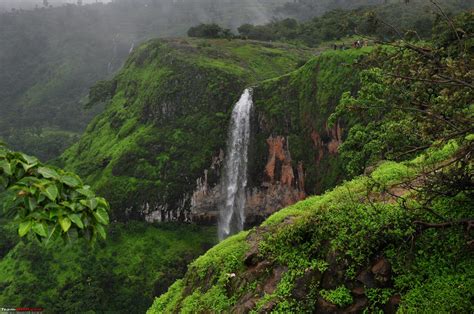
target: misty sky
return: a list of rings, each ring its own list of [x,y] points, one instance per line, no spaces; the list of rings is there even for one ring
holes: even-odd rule
[[[7,10],[12,8],[19,9],[25,9],[34,8],[35,6],[42,7],[43,5],[43,0],[0,0],[0,9]],[[55,6],[70,3],[74,4],[77,3],[77,0],[48,0],[48,4]],[[83,4],[99,2],[106,3],[112,0],[83,0]]]

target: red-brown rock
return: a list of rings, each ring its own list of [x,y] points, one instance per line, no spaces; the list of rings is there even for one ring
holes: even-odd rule
[[[371,271],[374,275],[375,279],[380,285],[384,286],[390,281],[391,275],[391,266],[387,259],[383,257],[379,259],[378,259],[373,266],[372,265]]]

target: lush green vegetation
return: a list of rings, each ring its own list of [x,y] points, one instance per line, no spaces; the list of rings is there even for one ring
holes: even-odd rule
[[[171,287],[168,292],[156,300],[148,313],[159,313],[172,309],[177,312],[241,311],[266,312],[360,311],[441,312],[471,312],[474,287],[474,274],[472,250],[473,166],[472,162],[474,117],[472,113],[472,13],[466,13],[453,20],[447,19],[435,29],[430,43],[399,42],[389,48],[381,46],[364,59],[358,92],[347,93],[340,102],[332,119],[345,119],[349,129],[348,138],[341,148],[341,154],[350,173],[356,177],[321,195],[308,198],[273,215],[260,226],[225,240],[191,265],[186,276]],[[278,79],[287,83],[291,75]],[[228,247],[236,254],[229,255]]]
[[[401,42],[388,49],[378,49],[366,62],[372,66],[362,73],[362,87],[355,96],[346,93],[331,120],[342,117],[355,123],[341,149],[341,156],[348,172],[353,175],[361,173],[365,168],[381,159],[400,160],[413,157],[418,152],[435,143],[442,145],[452,139],[462,139],[472,131],[473,114],[472,101],[472,75],[471,70],[474,65],[471,52],[474,46],[470,34],[474,34],[473,16],[471,12],[460,16],[453,22],[460,30],[455,34],[450,27],[440,25],[436,28],[432,43],[417,45]]]
[[[109,206],[106,200],[96,196],[89,186],[83,184],[80,178],[75,174],[43,165],[38,159],[22,153],[12,152],[0,143],[0,189],[4,212],[7,217],[13,217],[18,227],[18,232],[21,237],[25,236],[31,231],[40,240],[47,244],[54,241],[60,237],[67,239],[79,237],[84,237],[93,243],[99,235],[104,240],[106,236],[105,226],[109,224],[108,210]]]
[[[473,75],[473,12],[450,18],[450,12],[472,6],[466,2],[450,1],[431,8],[440,16],[422,13],[425,7],[415,0],[409,6],[392,4],[352,11],[337,11],[303,22],[287,19],[260,26],[246,24],[239,28],[242,38],[238,39],[216,24],[201,24],[189,30],[190,36],[207,38],[152,40],[135,48],[122,70],[113,78],[97,82],[84,99],[85,86],[112,71],[128,53],[130,43],[156,32],[184,32],[191,22],[202,21],[178,8],[180,2],[149,1],[149,6],[131,10],[134,1],[120,0],[109,6],[96,5],[105,18],[75,6],[4,15],[6,51],[0,58],[8,66],[0,78],[7,83],[1,93],[0,136],[39,152],[44,159],[53,156],[77,139],[77,133],[91,117],[82,114],[82,105],[100,114],[90,123],[83,137],[53,163],[79,173],[91,187],[85,185],[75,174],[42,164],[38,159],[0,147],[0,197],[6,211],[0,215],[0,305],[41,306],[50,312],[138,312],[163,313],[252,312],[300,313],[317,311],[382,312],[473,312],[474,275],[472,248],[474,193],[472,154],[474,150]],[[152,211],[161,212],[161,220],[187,221],[191,194],[203,172],[211,188],[219,181],[219,166],[214,165],[226,143],[226,127],[233,104],[247,86],[253,86],[254,111],[252,145],[249,163],[249,188],[266,188],[265,170],[269,136],[283,136],[293,169],[303,169],[305,192],[316,195],[273,214],[261,226],[240,233],[216,245],[216,228],[174,223],[149,224],[142,221]],[[350,2],[300,0],[281,9],[300,18],[305,9],[321,11]],[[387,42],[382,46],[334,50],[315,54],[335,41],[356,40],[364,35]],[[135,11],[140,31],[108,28],[110,7],[125,20]],[[86,29],[78,41],[55,34],[67,18]],[[84,55],[111,48],[100,37],[112,34],[115,55],[98,53],[97,64]],[[82,236],[94,243],[97,236],[105,238],[94,246],[80,240],[65,244],[64,240]],[[92,188],[112,203],[112,222],[109,229],[108,202],[92,193]],[[28,32],[43,18],[59,15],[34,32]],[[22,26],[31,38],[9,37]],[[65,116],[76,112],[77,124],[69,126]],[[158,22],[153,14],[174,7]],[[195,1],[192,8],[209,3],[211,11],[214,1]],[[18,71],[17,60],[27,60],[27,64]],[[400,32],[389,26],[397,18]],[[257,42],[247,38],[287,43]],[[50,36],[58,42],[42,41]],[[32,80],[21,79],[29,72]],[[171,22],[174,29],[162,29]],[[64,139],[62,146],[52,139]],[[109,70],[102,66],[110,60]],[[364,0],[351,2],[355,7]]]
[[[299,69],[289,74],[276,79],[267,80],[255,88],[254,99],[257,114],[262,115],[265,119],[266,123],[255,132],[255,156],[251,161],[250,172],[252,178],[257,181],[256,186],[263,178],[259,174],[263,173],[266,161],[260,157],[266,155],[267,149],[266,139],[273,134],[288,137],[293,165],[295,169],[299,162],[303,162],[305,173],[305,187],[308,194],[320,193],[342,181],[346,177],[338,155],[328,150],[328,144],[333,140],[338,140],[327,126],[327,121],[345,91],[355,89],[358,84],[358,73],[362,68],[357,65],[358,61],[362,59],[373,49],[369,47],[361,49],[342,51],[328,51],[312,59]],[[321,143],[315,142],[315,134],[321,138]]]
[[[93,121],[80,141],[65,152],[61,159],[62,165],[77,172],[111,203],[115,218],[142,217],[147,203],[153,209],[162,206],[180,219],[189,205],[189,200],[184,197],[192,193],[197,178],[203,175],[205,169],[211,166],[212,157],[219,154],[219,149],[225,148],[226,134],[221,127],[227,124],[233,105],[238,99],[244,88],[261,80],[277,76],[295,69],[311,55],[311,51],[283,44],[265,44],[247,41],[182,39],[178,40],[156,40],[148,42],[136,50],[120,73],[112,80],[113,84],[100,83],[93,91],[93,99],[107,102],[106,110]],[[209,179],[217,181],[217,175]]]
[[[176,282],[168,292],[156,300],[149,313],[160,313],[172,308],[176,311],[191,312],[219,311],[242,308],[241,299],[254,299],[253,308],[257,311],[264,309],[279,312],[301,312],[314,310],[319,296],[345,309],[353,297],[352,288],[363,287],[369,301],[367,306],[373,310],[382,310],[390,296],[401,295],[401,306],[405,311],[450,312],[469,312],[472,308],[469,300],[472,296],[474,277],[471,254],[464,239],[466,230],[461,223],[444,229],[422,227],[413,221],[432,221],[437,217],[424,208],[417,192],[409,189],[409,183],[439,167],[439,163],[452,158],[463,151],[453,142],[441,150],[434,150],[411,162],[401,163],[387,162],[378,168],[368,177],[363,176],[346,183],[323,195],[310,198],[280,211],[269,218],[262,226],[251,231],[239,234],[224,241],[193,263],[183,280]],[[437,214],[456,221],[469,216],[472,208],[472,196],[461,190],[455,197],[447,196],[437,198],[433,205]],[[391,266],[391,274],[389,278],[382,277],[366,280],[361,276],[382,255]],[[276,267],[284,267],[285,271],[273,291],[267,294],[263,288],[271,278],[272,272]],[[257,254],[252,261],[243,257],[252,245],[258,248]],[[442,170],[447,173],[459,167],[450,165]],[[399,189],[406,189],[406,193],[398,197]],[[229,256],[228,248],[232,248],[233,255]],[[303,289],[304,295],[298,294],[298,289]]]
[[[408,5],[399,1],[384,1],[387,3],[373,6],[357,8],[361,5],[352,1],[345,6],[340,3],[340,9],[328,12],[321,16],[312,17],[311,13],[317,8],[312,7],[312,2],[317,6],[316,1],[302,1],[294,6],[302,8],[302,13],[307,16],[308,11],[312,20],[304,21],[291,18],[279,20],[263,25],[244,24],[238,28],[239,34],[245,38],[270,41],[284,41],[303,44],[313,47],[323,44],[328,41],[343,39],[347,48],[356,40],[366,38],[377,40],[386,41],[397,39],[406,34],[414,39],[430,38],[433,26],[442,22],[442,14],[454,14],[472,7],[474,4],[464,1],[438,1],[441,11],[428,1],[413,1]],[[357,9],[351,11],[346,9],[353,7]],[[292,10],[288,10],[287,14],[291,14]],[[293,14],[298,18],[298,14]]]
[[[5,305],[42,307],[49,313],[107,312],[122,313],[143,313],[152,304],[153,298],[165,292],[169,285],[184,274],[187,264],[214,244],[217,239],[215,227],[200,227],[189,225],[163,224],[155,226],[146,223],[132,222],[125,224],[113,223],[108,230],[107,241],[101,241],[94,248],[80,242],[65,246],[61,243],[56,243],[48,248],[41,246],[35,241],[19,242],[14,227],[2,220],[0,238],[0,299],[0,303]]]

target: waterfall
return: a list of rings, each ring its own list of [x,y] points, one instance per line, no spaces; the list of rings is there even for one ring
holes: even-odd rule
[[[246,89],[233,109],[228,135],[227,150],[224,167],[224,175],[222,179],[223,195],[223,201],[219,209],[219,223],[218,225],[219,239],[222,240],[229,236],[242,230],[245,222],[244,210],[245,204],[245,191],[247,184],[247,173],[248,151],[250,136],[250,116],[253,103],[252,98],[252,89]]]

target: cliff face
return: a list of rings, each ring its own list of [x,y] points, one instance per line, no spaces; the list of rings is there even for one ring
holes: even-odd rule
[[[289,74],[260,83],[254,89],[253,98],[255,105],[253,116],[252,139],[249,160],[249,187],[247,192],[246,213],[246,224],[251,227],[261,222],[273,212],[303,199],[308,195],[320,193],[342,181],[344,175],[338,156],[338,148],[344,136],[345,124],[341,120],[329,128],[327,120],[344,91],[356,91],[358,85],[357,74],[359,70],[353,63],[365,54],[365,49],[356,51],[328,52],[312,59],[301,68]],[[219,182],[210,180],[211,177],[219,177],[224,156],[221,150],[214,157],[210,166],[198,180],[192,199],[191,213],[194,220],[200,222],[215,222],[222,193],[222,187]]]
[[[64,153],[61,159],[65,167],[77,172],[111,203],[115,219],[137,218],[152,221],[191,221],[207,224],[216,224],[223,188],[220,183],[224,163],[229,118],[233,107],[245,87],[254,85],[251,141],[249,151],[249,180],[245,212],[247,226],[257,225],[275,211],[336,185],[344,176],[339,164],[337,151],[344,133],[344,123],[328,128],[327,120],[343,92],[357,89],[357,68],[351,65],[366,52],[362,50],[326,53],[313,59],[295,71],[305,58],[310,58],[311,51],[298,49],[291,46],[248,41],[206,40],[187,39],[151,41],[139,48],[130,58],[121,72],[112,81],[99,83],[93,90],[90,100],[107,103],[105,112],[93,121],[79,142]]]
[[[99,83],[92,91],[91,101],[107,103],[105,112],[93,120],[79,142],[66,151],[60,160],[66,168],[74,170],[87,180],[96,190],[110,201],[115,219],[137,218],[150,220],[191,220],[190,208],[206,208],[208,213],[214,211],[218,195],[216,187],[219,180],[227,136],[227,126],[232,109],[245,87],[253,85],[260,81],[287,73],[295,69],[312,55],[311,51],[287,45],[242,41],[182,39],[151,41],[138,48],[131,56],[120,73],[112,81]]]

